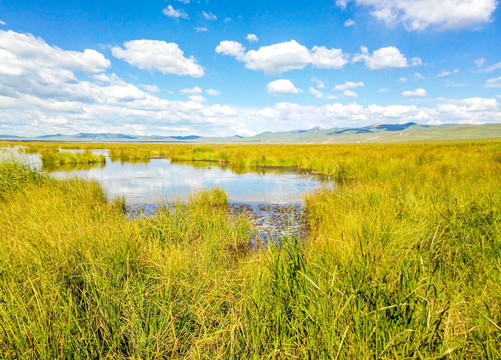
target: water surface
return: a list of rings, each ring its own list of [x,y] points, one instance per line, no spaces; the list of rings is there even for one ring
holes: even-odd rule
[[[213,187],[220,187],[225,189],[231,202],[300,203],[304,194],[323,186],[331,186],[332,182],[324,177],[282,169],[259,169],[249,172],[237,173],[229,168],[220,166],[216,163],[198,162],[187,164],[171,163],[169,159],[163,158],[153,158],[147,163],[123,163],[111,160],[106,149],[93,150],[93,153],[106,155],[106,164],[68,165],[44,168],[52,177],[61,178],[76,176],[98,181],[105,189],[110,199],[124,195],[127,204],[150,204],[164,201],[185,200],[196,191]],[[41,167],[40,154],[19,154],[22,158],[34,166]],[[80,153],[83,150],[68,150]],[[17,148],[11,151],[17,152]]]

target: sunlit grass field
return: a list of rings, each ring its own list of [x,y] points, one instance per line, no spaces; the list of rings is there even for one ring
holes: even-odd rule
[[[248,247],[254,235],[251,218],[245,214],[230,215],[224,190],[212,189],[193,195],[189,202],[162,209],[154,218],[126,219],[123,199],[108,199],[98,183],[76,179],[57,180],[9,159],[0,163],[0,358],[14,359],[21,358],[126,358],[351,359],[500,359],[501,351],[501,140],[357,145],[226,145],[60,144],[28,143],[28,152],[61,147],[108,148],[115,159],[147,159],[160,156],[170,157],[172,161],[208,160],[224,163],[238,171],[260,167],[286,167],[330,175],[338,186],[305,195],[305,210],[308,238],[283,238],[279,243]]]

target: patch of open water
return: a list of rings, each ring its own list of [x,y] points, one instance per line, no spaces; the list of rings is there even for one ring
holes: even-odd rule
[[[236,173],[230,168],[207,162],[172,163],[166,158],[153,158],[147,163],[130,163],[110,160],[107,149],[98,149],[91,152],[106,155],[106,164],[70,165],[43,168],[54,178],[78,177],[96,180],[102,185],[110,199],[117,197],[124,196],[127,208],[127,215],[132,218],[139,216],[152,216],[161,204],[179,200],[183,201],[199,190],[218,186],[226,190],[231,208],[236,212],[247,211],[254,220],[256,228],[265,239],[277,236],[283,236],[291,233],[298,234],[302,226],[302,199],[305,194],[321,187],[334,187],[333,181],[327,177],[283,169],[254,169],[248,172]],[[42,169],[40,154],[18,154],[20,158],[35,167]],[[63,151],[82,152],[79,150],[59,150]]]

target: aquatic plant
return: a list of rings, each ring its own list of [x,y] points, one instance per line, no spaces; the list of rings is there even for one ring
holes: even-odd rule
[[[97,155],[93,154],[90,150],[86,150],[82,153],[67,152],[63,152],[47,150],[41,153],[41,160],[44,165],[63,164],[83,164],[102,163],[106,162],[104,155]]]
[[[254,234],[251,218],[229,214],[224,192],[219,188],[195,194],[188,203],[176,203],[161,209],[156,217],[128,220],[123,214],[123,199],[109,202],[98,183],[75,179],[54,181],[17,163],[0,164],[0,300],[0,352],[4,358],[358,358],[410,358],[495,359],[501,357],[501,169],[499,141],[380,145],[228,147],[214,146],[214,151],[197,154],[226,154],[228,162],[286,164],[343,178],[334,189],[322,189],[305,197],[305,211],[309,232],[307,240],[285,235],[278,243],[251,249],[247,246]],[[169,151],[179,158],[193,156],[192,146],[164,146],[143,145],[152,152]]]

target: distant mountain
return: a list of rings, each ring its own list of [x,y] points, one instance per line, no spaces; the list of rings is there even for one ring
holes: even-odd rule
[[[22,139],[22,137],[13,135],[1,134],[0,135],[0,139]]]
[[[356,128],[337,128],[325,129],[321,127],[314,127],[310,129],[300,129],[288,131],[272,132],[267,131],[251,137],[244,137],[237,135],[226,137],[202,137],[195,135],[184,136],[134,135],[107,133],[80,133],[73,135],[54,134],[35,137],[23,137],[11,135],[0,135],[0,139],[14,141],[43,141],[66,142],[127,142],[150,143],[247,143],[251,144],[272,143],[352,143],[375,142],[391,142],[480,138],[501,137],[501,124],[467,125],[448,124],[444,125],[420,125],[412,122],[401,124],[373,124],[368,126]]]

